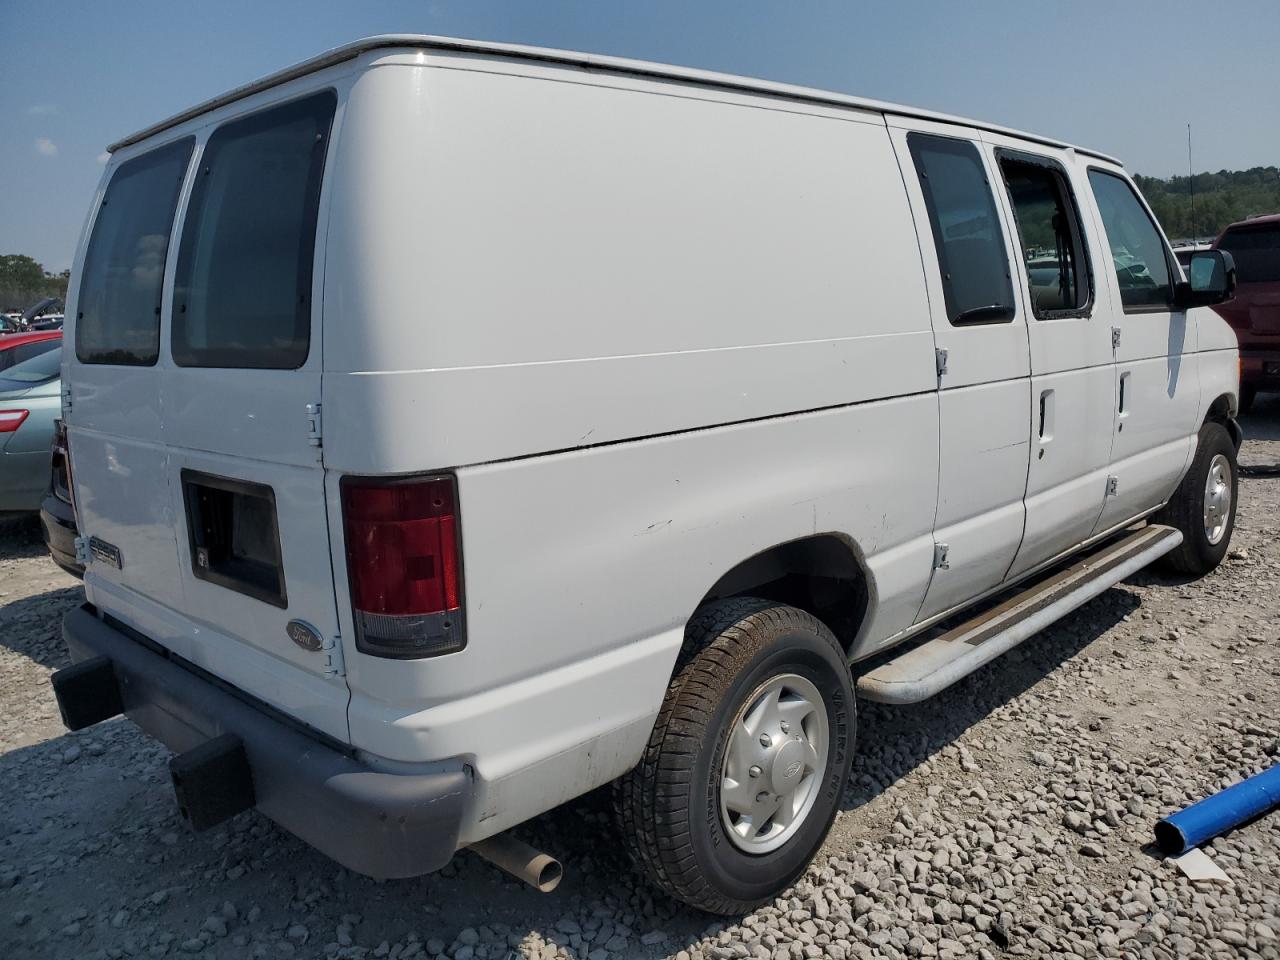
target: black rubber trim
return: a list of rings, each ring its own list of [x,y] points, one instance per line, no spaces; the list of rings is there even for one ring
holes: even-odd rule
[[[49,550],[52,558],[61,568],[75,576],[83,578],[83,567],[76,561],[75,540],[78,534],[73,507],[50,492],[42,502],[39,514],[44,542]]]
[[[107,626],[123,634],[149,651],[183,669],[250,707],[266,715],[271,719],[304,735],[319,741],[332,750],[353,757],[354,753],[350,746],[308,725],[264,702],[180,656],[109,614],[104,612],[100,617]]]
[[[183,753],[226,733],[240,737],[251,771],[257,809],[289,831],[349,869],[377,878],[406,878],[432,872],[448,863],[456,849],[462,821],[472,800],[471,770],[460,760],[443,761],[430,773],[406,775],[376,771],[309,733],[283,723],[175,660],[96,616],[88,605],[65,614],[62,632],[74,663],[102,655],[111,661],[120,685],[120,694],[126,716],[173,751]]]
[[[53,673],[50,679],[63,723],[70,731],[77,731],[114,717],[123,712],[118,682],[115,676],[112,662],[107,657],[97,656],[72,664]]]
[[[171,779],[180,813],[195,832],[209,829],[253,807],[255,803],[252,775],[243,743],[236,734],[226,733],[205,742],[191,750],[171,758],[169,765]]]

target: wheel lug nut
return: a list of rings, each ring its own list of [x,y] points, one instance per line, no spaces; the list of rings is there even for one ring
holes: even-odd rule
[[[780,722],[780,728],[782,733],[785,734],[789,733],[790,727],[789,722],[784,720]]]
[[[771,746],[772,742],[771,737],[767,734],[762,734],[759,740],[761,747],[767,748]]]
[[[749,775],[752,778],[758,778],[762,775],[762,771],[761,767],[757,765],[750,766]]]

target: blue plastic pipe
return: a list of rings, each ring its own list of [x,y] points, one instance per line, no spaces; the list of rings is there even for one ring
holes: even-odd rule
[[[1154,828],[1157,847],[1167,855],[1179,855],[1202,844],[1224,832],[1280,805],[1280,763],[1269,769],[1232,786],[1158,822]]]

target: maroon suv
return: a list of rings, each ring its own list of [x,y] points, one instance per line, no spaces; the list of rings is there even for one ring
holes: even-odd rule
[[[1237,286],[1234,299],[1213,307],[1236,330],[1241,360],[1241,411],[1247,410],[1258,392],[1280,392],[1280,214],[1255,218],[1232,224],[1225,229],[1215,242],[1214,248],[1230,252],[1237,268]]]

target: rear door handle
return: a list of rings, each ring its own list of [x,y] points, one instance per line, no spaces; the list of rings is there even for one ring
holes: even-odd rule
[[[1121,373],[1119,381],[1118,400],[1118,411],[1121,416],[1127,416],[1129,396],[1131,385],[1130,380],[1132,371]]]
[[[1039,400],[1039,429],[1038,434],[1041,444],[1046,444],[1053,440],[1055,404],[1055,392],[1052,388],[1041,392]]]

